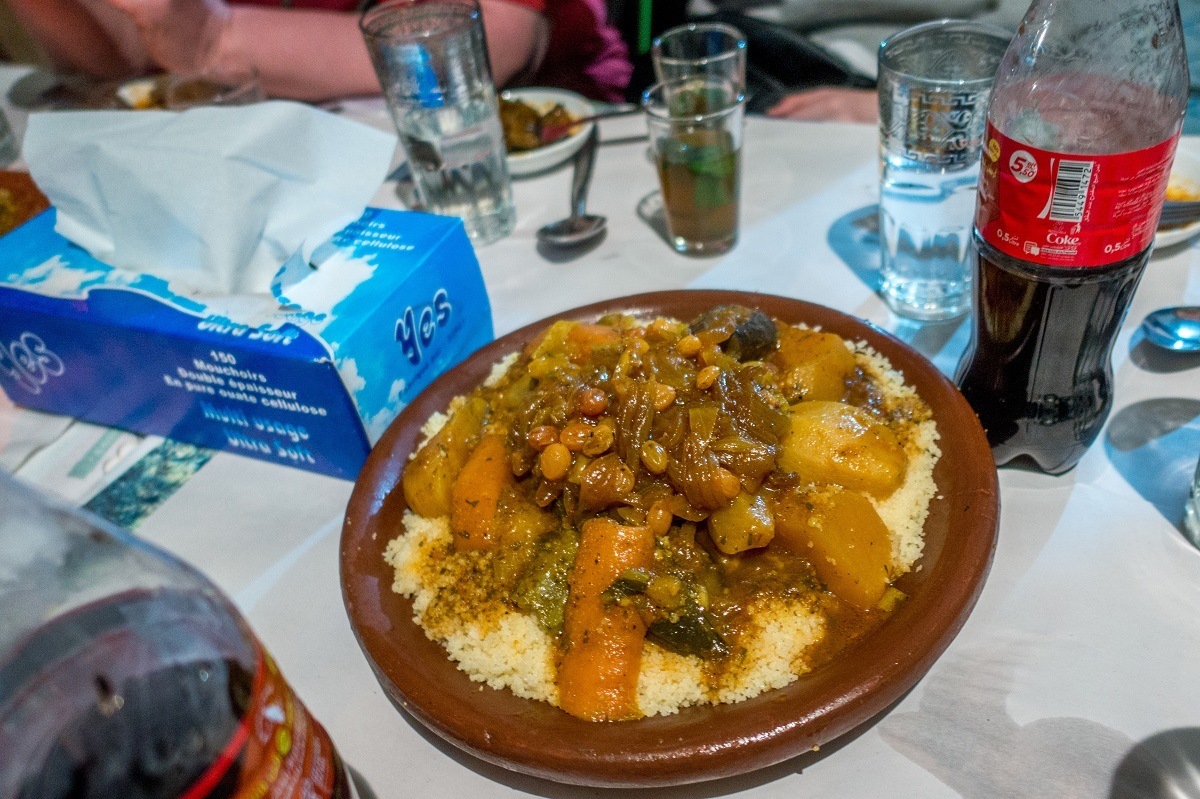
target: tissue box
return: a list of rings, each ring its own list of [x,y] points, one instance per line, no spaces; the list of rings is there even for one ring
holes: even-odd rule
[[[0,385],[15,404],[143,433],[163,436],[348,479],[357,475],[372,444],[406,403],[441,373],[492,338],[491,312],[480,270],[460,219],[371,208],[312,254],[321,281],[281,286],[283,301],[263,296],[210,297],[193,295],[161,278],[114,268],[99,261],[55,232],[52,207],[0,239]],[[299,271],[313,273],[303,262]]]

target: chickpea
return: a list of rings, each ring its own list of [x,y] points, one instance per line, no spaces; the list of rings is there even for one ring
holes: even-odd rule
[[[666,470],[669,463],[669,457],[664,447],[651,439],[643,443],[640,454],[642,463],[651,474],[657,475],[661,474]]]
[[[657,411],[661,411],[667,408],[674,402],[676,395],[676,391],[672,386],[665,384],[656,382],[653,386],[654,395],[653,402],[653,406]]]
[[[668,501],[659,499],[653,503],[647,513],[645,523],[656,536],[661,536],[667,533],[673,520],[673,514]]]
[[[582,422],[571,422],[564,427],[559,436],[559,440],[566,448],[572,452],[579,452],[583,447],[584,443],[592,430],[592,426]]]
[[[604,453],[614,444],[615,436],[612,426],[608,424],[602,423],[590,429],[587,437],[584,441],[581,449],[584,454],[591,457],[595,457]]]
[[[700,339],[696,335],[690,334],[680,339],[676,345],[676,350],[685,357],[692,357],[699,353],[703,345]]]
[[[696,377],[696,387],[701,390],[706,390],[712,386],[720,375],[720,367],[713,365],[709,365],[700,370]]]
[[[551,481],[563,480],[571,466],[572,454],[562,443],[552,443],[545,448],[539,457],[539,465],[544,479]]]
[[[608,398],[606,393],[601,389],[593,387],[587,387],[580,390],[577,396],[576,404],[580,413],[588,417],[594,417],[604,413],[608,406]]]
[[[671,329],[671,323],[663,317],[656,317],[648,326],[647,333],[660,337],[667,335]]]
[[[541,452],[548,446],[559,439],[559,429],[553,425],[541,425],[531,429],[527,435],[527,441],[530,447],[536,451]]]

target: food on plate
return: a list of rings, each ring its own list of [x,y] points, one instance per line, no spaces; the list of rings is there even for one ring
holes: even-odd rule
[[[240,85],[218,83],[201,77],[184,77],[168,74],[161,74],[115,83],[104,84],[93,91],[84,105],[98,109],[135,110],[180,110],[200,105],[225,104],[248,101],[256,98],[256,88],[248,82]]]
[[[547,143],[544,139],[543,132],[550,129],[561,130],[562,126],[571,124],[576,118],[561,105],[556,103],[541,111],[533,105],[522,100],[501,97],[500,102],[500,115],[507,152],[518,153],[538,148]]]
[[[1171,176],[1166,190],[1165,199],[1169,202],[1191,202],[1200,201],[1200,187],[1192,181],[1175,176]],[[1158,224],[1158,230],[1166,231],[1184,227],[1193,222],[1187,221],[1171,224]]]
[[[472,679],[555,705],[578,718],[609,721],[673,713],[688,705],[738,702],[787,683],[830,660],[883,622],[905,596],[892,584],[921,557],[925,516],[937,490],[931,473],[940,454],[936,424],[923,399],[867,344],[779,320],[742,306],[721,306],[689,322],[611,315],[595,323],[556,321],[532,345],[499,363],[485,383],[429,419],[401,480],[408,511],[384,554],[395,573],[394,590],[413,599],[414,619]]]
[[[7,233],[49,207],[49,201],[36,186],[27,172],[0,171],[0,235]]]
[[[1172,177],[1169,182],[1166,191],[1166,201],[1195,201],[1200,200],[1200,188],[1190,181]]]

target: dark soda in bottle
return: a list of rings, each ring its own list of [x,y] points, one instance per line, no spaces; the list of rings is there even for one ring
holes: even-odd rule
[[[1003,59],[990,100],[975,220],[977,261],[972,339],[958,367],[956,380],[986,429],[997,464],[1025,462],[1054,475],[1071,469],[1099,434],[1112,405],[1111,351],[1149,256],[1188,96],[1188,75],[1177,0],[1034,0]]]
[[[351,781],[326,732],[308,713],[239,614],[213,584],[189,567],[99,520],[53,505],[0,472],[0,725],[0,796],[4,799],[266,799],[347,799],[355,794]]]

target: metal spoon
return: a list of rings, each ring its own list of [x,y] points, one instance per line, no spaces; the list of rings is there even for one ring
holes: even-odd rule
[[[537,231],[538,240],[561,247],[577,246],[591,240],[605,230],[606,217],[586,214],[586,197],[592,175],[599,138],[597,127],[593,128],[576,157],[571,188],[571,215],[565,219],[545,225]]]
[[[1161,309],[1148,314],[1140,327],[1148,341],[1160,347],[1177,352],[1193,352],[1200,351],[1200,306],[1184,306]]]

